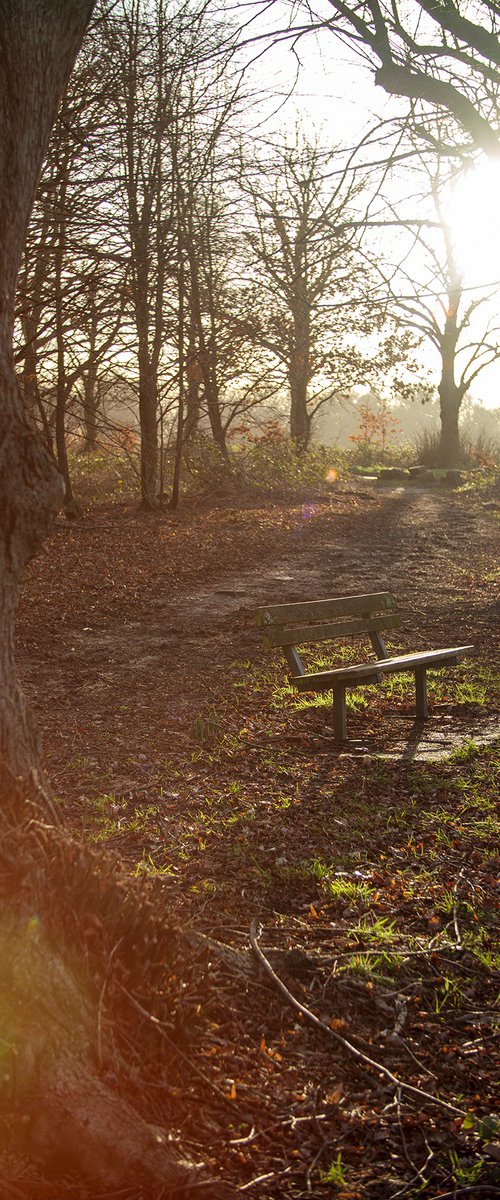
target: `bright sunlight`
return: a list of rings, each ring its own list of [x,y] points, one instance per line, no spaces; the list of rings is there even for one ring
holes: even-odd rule
[[[491,284],[500,280],[500,235],[499,222],[500,200],[500,163],[484,162],[468,171],[456,186],[450,208],[450,224],[454,237],[458,260],[469,285]]]

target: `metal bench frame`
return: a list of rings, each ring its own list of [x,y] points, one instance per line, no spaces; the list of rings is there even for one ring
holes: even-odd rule
[[[441,669],[457,665],[461,659],[474,653],[474,645],[457,646],[390,657],[381,632],[401,626],[401,618],[396,610],[394,597],[387,591],[292,604],[284,604],[259,608],[256,622],[263,628],[266,644],[272,647],[281,647],[290,671],[291,681],[299,692],[333,692],[334,737],[341,743],[347,739],[346,692],[347,688],[380,682],[385,674],[413,672],[415,677],[417,721],[422,722],[428,717],[427,690],[427,669]],[[297,645],[368,635],[377,659],[356,665],[307,674],[297,649]]]

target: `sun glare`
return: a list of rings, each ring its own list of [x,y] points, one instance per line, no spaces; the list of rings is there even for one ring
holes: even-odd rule
[[[456,186],[450,205],[449,220],[454,240],[458,261],[464,273],[467,285],[491,284],[500,281],[500,164],[484,163],[469,171]]]

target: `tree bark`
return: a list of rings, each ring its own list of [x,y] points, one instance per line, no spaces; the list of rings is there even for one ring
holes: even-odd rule
[[[97,355],[98,315],[96,299],[97,287],[92,281],[88,291],[90,312],[89,329],[89,348],[88,365],[83,377],[83,413],[85,437],[84,448],[87,453],[92,454],[97,450],[97,415],[100,397],[98,383]]]
[[[139,413],[141,437],[141,507],[147,511],[152,510],[156,507],[157,499],[156,491],[157,487],[158,460],[157,387],[156,373],[150,361],[147,344],[139,345]]]
[[[103,996],[110,979],[104,971],[98,1005],[78,913],[105,911],[104,896],[91,891],[102,887],[102,866],[47,823],[54,811],[38,778],[38,743],[16,680],[12,644],[18,590],[25,566],[41,544],[62,501],[62,481],[54,462],[26,416],[14,368],[12,348],[15,288],[33,194],[56,106],[91,13],[92,0],[0,0],[0,799],[0,1005],[3,1060],[0,1112],[2,1117],[1,1178],[10,1195],[8,1175],[12,1149],[25,1164],[27,1157],[62,1186],[69,1169],[91,1196],[101,1186],[108,1194],[124,1188],[165,1196],[184,1190],[190,1172],[162,1131],[147,1124],[115,1087],[108,1087],[97,1069],[103,1050],[100,1034]],[[129,942],[132,927],[135,940],[146,916],[139,896],[134,916],[119,885],[115,884],[114,916],[126,918],[116,944]],[[63,923],[74,915],[72,932]]]
[[[307,407],[310,369],[311,332],[306,283],[300,272],[294,284],[292,299],[292,318],[293,322],[292,343],[288,374],[290,390],[290,435],[300,453],[307,449],[310,435],[310,418]],[[297,246],[296,257],[301,252]],[[296,264],[299,271],[301,264]]]
[[[441,467],[455,467],[459,465],[460,455],[459,414],[464,392],[455,379],[455,370],[456,350],[458,337],[457,320],[459,293],[450,292],[446,319],[441,344],[441,377],[438,389],[440,401],[440,415],[441,421],[439,462]]]
[[[19,588],[25,565],[39,548],[63,499],[61,478],[52,458],[40,441],[26,415],[14,368],[12,345],[16,285],[36,184],[59,100],[92,10],[92,0],[0,0],[0,580],[0,751],[4,766],[15,776],[26,776],[38,766],[38,748],[36,736],[16,679],[13,651],[13,629]]]
[[[459,416],[462,399],[462,395],[460,389],[453,379],[443,373],[439,386],[440,410],[440,419],[441,423],[440,436],[439,463],[440,467],[457,467],[460,463],[461,451],[459,427]]]
[[[198,360],[202,376],[205,399],[209,421],[213,439],[223,459],[228,462],[228,454],[225,430],[222,423],[215,366],[211,363],[210,351],[206,343],[201,302],[198,265],[192,229],[188,227],[188,254],[190,273],[190,298],[192,317],[197,336],[199,351]]]

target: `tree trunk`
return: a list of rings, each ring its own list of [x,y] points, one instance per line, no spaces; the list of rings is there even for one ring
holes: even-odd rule
[[[227,462],[229,458],[226,439],[226,434],[222,422],[215,372],[209,360],[208,350],[201,353],[204,376],[204,388],[211,431],[215,443],[223,459]]]
[[[307,402],[308,384],[307,375],[303,368],[303,357],[298,353],[293,355],[289,368],[289,380],[291,405],[290,410],[290,435],[296,446],[297,450],[301,452],[307,449],[310,433],[310,420],[307,408]]]
[[[31,419],[38,418],[41,423],[46,446],[50,454],[54,458],[54,444],[52,432],[45,406],[41,397],[38,379],[38,363],[37,340],[38,322],[36,317],[29,316],[22,320],[23,334],[25,338],[24,358],[22,372],[18,373],[26,410]]]
[[[8,1134],[24,1156],[48,1165],[56,1180],[67,1172],[67,1154],[80,1179],[90,1183],[89,1196],[98,1184],[110,1191],[144,1183],[152,1194],[185,1184],[186,1172],[160,1132],[145,1123],[124,1100],[98,1077],[95,1067],[96,1000],[85,977],[83,944],[77,972],[66,962],[79,952],[73,934],[71,956],[64,950],[63,913],[77,903],[67,898],[76,878],[68,844],[60,846],[60,878],[51,875],[49,845],[57,845],[57,834],[46,825],[54,811],[38,780],[38,744],[17,683],[13,655],[13,630],[18,592],[25,566],[40,547],[62,500],[61,476],[26,415],[14,369],[12,341],[16,281],[35,187],[57,104],[92,10],[92,0],[0,0],[0,800],[0,964],[0,1031],[4,1056],[2,1076],[2,1184],[9,1188],[3,1151]],[[47,935],[51,912],[59,919],[60,954],[54,948],[55,925]],[[95,879],[95,864],[86,861],[84,879]]]
[[[311,422],[307,406],[310,375],[310,350],[311,334],[305,282],[300,278],[295,285],[293,301],[293,328],[288,375],[289,381],[291,406],[290,411],[290,434],[299,452],[306,450],[309,442]]]
[[[157,408],[157,387],[155,375],[152,369],[147,348],[139,346],[139,412],[141,443],[141,507],[147,511],[153,510],[157,503],[158,441]]]
[[[460,466],[461,450],[459,428],[459,416],[462,399],[460,390],[454,381],[442,377],[439,387],[441,428],[440,433],[439,466],[450,468]]]
[[[99,406],[99,396],[97,382],[97,373],[94,365],[90,364],[84,376],[83,383],[83,399],[84,445],[85,452],[92,454],[96,452],[98,431],[97,422],[97,414]]]
[[[200,386],[203,381],[203,374],[201,370],[197,348],[197,341],[193,317],[191,313],[186,360],[186,406],[184,436],[185,444],[197,433],[200,415]]]
[[[84,448],[87,453],[94,453],[97,448],[97,414],[99,406],[99,396],[97,362],[97,356],[96,352],[98,328],[98,315],[96,299],[97,286],[91,281],[88,291],[90,310],[89,349],[88,366],[83,378],[83,414],[85,435]]]
[[[206,344],[200,293],[197,259],[192,239],[190,240],[188,250],[190,273],[190,298],[193,322],[197,337],[199,350],[198,360],[203,383],[206,404],[212,435],[215,443],[223,458],[228,461],[228,454],[225,431],[222,423],[215,367],[210,360],[210,353]]]
[[[448,308],[441,344],[441,377],[439,388],[441,429],[440,438],[439,465],[443,467],[457,467],[460,461],[459,414],[464,392],[455,381],[455,363],[458,334],[457,329],[457,316],[460,293],[456,291],[449,291]]]
[[[133,882],[125,889],[109,861],[69,840],[65,833],[40,822],[40,791],[12,786],[2,815],[3,833],[0,843],[0,996],[2,1059],[0,1174],[6,1189],[12,1176],[13,1194],[34,1200],[40,1189],[54,1197],[70,1176],[82,1197],[123,1193],[166,1198],[184,1192],[192,1171],[164,1130],[147,1122],[131,1104],[126,1047],[137,1032],[134,992],[143,996],[145,964],[151,937],[158,945],[158,926],[162,937],[161,960],[181,982],[189,943],[158,914]],[[36,1163],[36,1185],[18,1190],[14,1183],[23,1178],[28,1162]],[[163,978],[161,990],[158,1024],[167,1016]],[[154,1049],[161,1054],[163,1079],[171,1072],[161,1044]],[[113,1015],[103,1007],[104,992],[113,994]],[[106,1081],[110,1076],[123,1082],[110,1087]],[[113,952],[126,946],[125,958]],[[155,1005],[154,985],[148,1003]],[[177,995],[170,993],[171,1004],[177,1004]]]
[[[179,277],[178,300],[178,358],[179,362],[178,377],[178,408],[172,485],[170,503],[170,507],[174,510],[179,506],[184,436],[184,397],[185,375],[185,306],[184,265],[181,248],[179,245]]]
[[[139,415],[141,444],[140,455],[141,506],[144,511],[152,511],[157,505],[158,445],[158,404],[157,373],[153,364],[150,346],[149,282],[148,251],[141,231],[141,236],[137,235],[133,248],[137,252],[136,275],[134,283],[134,300],[135,318],[138,342],[139,389]]]
[[[92,0],[0,0],[0,461],[0,697],[0,748],[4,765],[16,776],[26,776],[37,767],[37,742],[16,680],[12,648],[13,630],[18,592],[25,565],[39,548],[62,501],[62,484],[57,468],[26,416],[14,368],[12,345],[16,285],[35,188],[59,100],[91,13]]]

